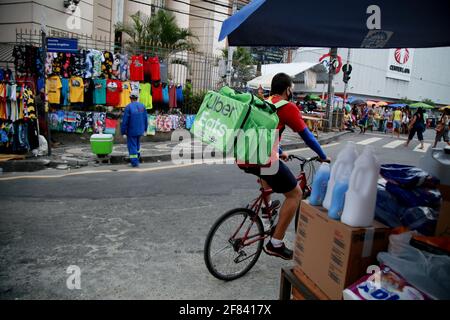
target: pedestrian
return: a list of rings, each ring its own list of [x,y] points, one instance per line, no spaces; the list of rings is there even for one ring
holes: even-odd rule
[[[133,167],[138,167],[140,159],[140,139],[142,135],[147,135],[148,119],[147,112],[145,107],[142,103],[138,102],[138,94],[133,91],[130,95],[131,103],[127,105],[124,111],[124,114],[121,125],[121,132],[123,136],[127,141],[127,145],[130,159],[130,162]]]
[[[352,123],[352,117],[350,113],[350,112],[345,109],[344,110],[344,129],[349,131],[354,132],[353,126]]]
[[[444,112],[443,112],[441,117],[437,124],[435,129],[436,131],[436,135],[434,144],[433,148],[436,148],[438,141],[439,143],[442,138],[448,145],[450,145],[449,136],[449,131],[450,113],[450,109],[446,108],[448,109],[444,109]]]
[[[392,115],[393,114],[389,111],[391,110],[387,107],[386,107],[383,114],[382,121],[383,121],[382,130],[386,135],[387,132],[389,120],[390,122]]]
[[[402,116],[402,112],[400,109],[396,109],[393,114],[393,134],[396,133],[398,139],[399,137],[400,139],[400,135]]]
[[[418,140],[420,141],[421,145],[419,149],[424,149],[423,134],[424,129],[425,131],[425,124],[423,114],[423,109],[419,107],[417,111],[412,118],[409,125],[409,134],[408,139],[405,145],[407,147],[414,136],[417,132]]]
[[[360,132],[360,134],[365,134],[368,122],[369,116],[369,111],[367,106],[365,103],[360,105],[361,115],[359,122]]]
[[[408,133],[408,129],[410,120],[409,115],[407,109],[403,109],[402,116],[402,132],[406,134]]]

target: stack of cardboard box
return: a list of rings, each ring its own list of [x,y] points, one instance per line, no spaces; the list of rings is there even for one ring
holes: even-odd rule
[[[379,252],[387,250],[389,233],[390,229],[386,226],[376,221],[373,222],[373,226],[369,228],[354,228],[328,217],[327,210],[322,207],[312,206],[306,200],[301,203],[300,215],[295,242],[294,257],[295,264],[294,272],[298,277],[303,275],[313,283],[323,294],[322,298],[342,299],[343,290],[366,274],[371,272],[370,265],[377,265],[376,256]]]

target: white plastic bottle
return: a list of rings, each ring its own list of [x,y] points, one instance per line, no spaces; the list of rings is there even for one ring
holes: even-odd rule
[[[377,191],[377,184],[379,177],[380,165],[375,156],[373,147],[367,145],[363,152],[357,159],[352,173],[350,178],[349,187],[345,197],[344,209],[342,214],[341,221],[346,224],[353,227],[368,227],[372,225],[374,219]]]
[[[344,171],[345,176],[346,174],[349,179],[354,165],[355,160],[357,159],[358,155],[354,142],[348,141],[344,147],[339,153],[332,167],[331,172],[330,178],[328,183],[327,190],[323,203],[323,207],[329,210],[331,205],[332,195],[334,188],[335,183],[338,172]]]

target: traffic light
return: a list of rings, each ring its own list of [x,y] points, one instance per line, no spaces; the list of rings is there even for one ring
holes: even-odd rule
[[[350,78],[349,73],[345,72],[343,74],[343,81],[344,83],[348,83],[348,81],[349,81],[351,77]]]

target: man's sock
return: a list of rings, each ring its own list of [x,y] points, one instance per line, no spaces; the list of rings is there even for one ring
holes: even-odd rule
[[[277,247],[281,247],[283,243],[283,241],[281,240],[276,239],[272,237],[270,241],[271,241],[272,245],[277,248]]]

